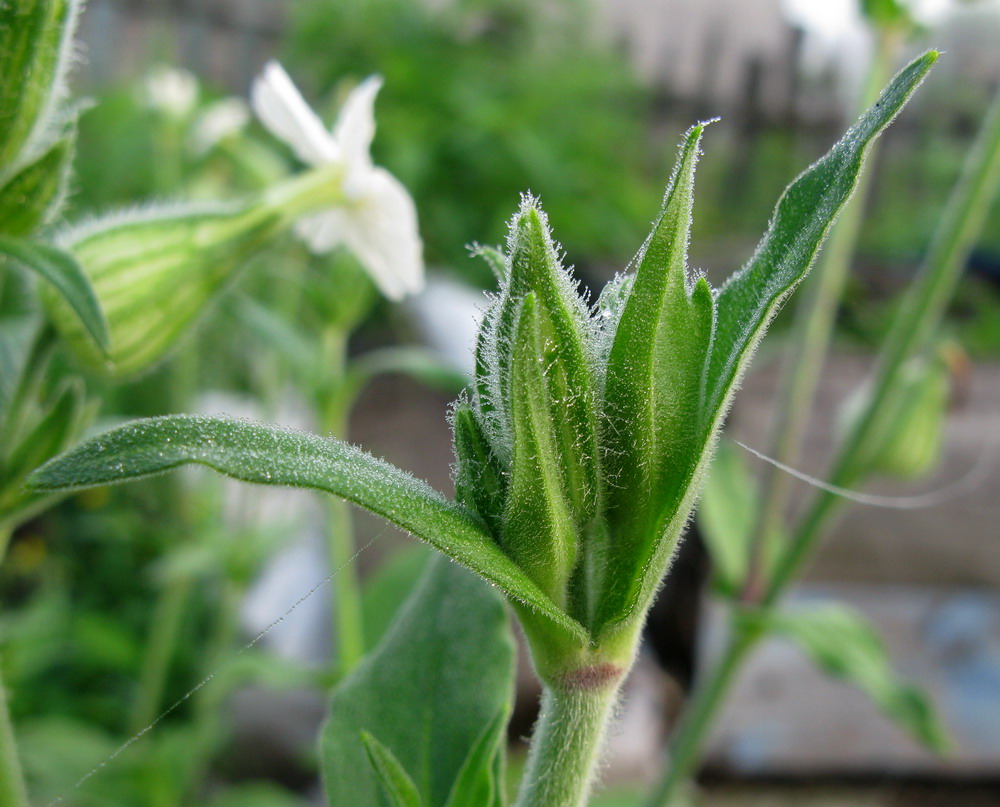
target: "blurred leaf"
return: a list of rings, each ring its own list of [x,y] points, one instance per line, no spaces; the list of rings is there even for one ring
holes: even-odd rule
[[[797,643],[821,670],[834,677],[843,679],[862,690],[891,719],[923,745],[940,753],[948,749],[950,743],[946,729],[923,691],[899,679],[892,670],[887,653],[879,637],[867,621],[853,610],[841,605],[827,605],[821,607],[775,614],[770,623],[771,629]]]
[[[61,204],[73,155],[73,138],[63,138],[58,140],[44,153],[34,161],[23,167],[0,187],[0,232],[5,236],[28,236],[42,225],[51,223]]]
[[[362,592],[362,611],[364,623],[364,636],[369,650],[373,649],[392,625],[399,610],[421,577],[432,553],[425,546],[417,545],[402,547],[381,564],[377,570],[366,578]]]
[[[333,693],[328,720],[321,737],[321,757],[328,803],[366,807],[379,805],[377,778],[365,759],[359,732],[366,731],[377,737],[415,779],[422,802],[429,807],[444,805],[478,740],[510,702],[515,649],[504,604],[491,588],[457,565],[436,557],[385,640]]]
[[[446,807],[470,807],[475,804],[484,807],[504,807],[503,784],[507,725],[510,715],[509,704],[504,704],[491,723],[487,725],[471,749],[453,786]]]
[[[377,775],[383,791],[390,800],[392,807],[421,807],[422,802],[415,784],[390,749],[383,745],[367,731],[361,731],[361,738],[370,762]]]
[[[733,444],[724,439],[719,445],[706,480],[697,514],[701,535],[709,552],[717,584],[727,595],[735,595],[746,580],[749,544],[759,510],[754,481]]]
[[[430,387],[455,394],[468,384],[469,379],[439,354],[427,348],[415,346],[383,348],[367,352],[352,363],[350,371],[353,381],[360,387],[378,375],[389,373],[399,373],[410,377]]]
[[[285,789],[273,784],[265,783],[249,783],[228,786],[220,793],[214,796],[207,802],[206,807],[306,807],[307,803],[304,799]]]
[[[54,288],[71,311],[73,320],[104,355],[111,349],[107,323],[93,287],[83,269],[73,256],[62,250],[50,245],[19,239],[0,237],[0,258],[38,274]]]
[[[136,421],[92,439],[44,465],[27,482],[35,490],[56,490],[93,486],[153,475],[189,463],[200,463],[242,481],[318,489],[338,495],[381,516],[472,569],[579,641],[586,636],[582,627],[558,608],[494,542],[471,512],[401,470],[343,442],[286,429],[230,419],[189,416],[172,416]]]
[[[900,0],[860,0],[861,10],[865,17],[877,27],[882,29],[896,27],[909,28],[915,23],[908,5]]]

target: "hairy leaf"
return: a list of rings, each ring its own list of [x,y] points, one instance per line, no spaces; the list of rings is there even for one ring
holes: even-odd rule
[[[471,807],[475,805],[485,807],[504,807],[503,786],[504,752],[506,741],[506,731],[510,713],[509,704],[504,704],[491,723],[487,725],[471,749],[453,786],[446,807]]]
[[[466,775],[470,752],[493,725],[498,713],[509,708],[515,648],[502,600],[480,580],[454,564],[436,557],[385,640],[332,694],[328,720],[321,735],[321,762],[328,801],[332,807],[373,807],[380,804],[376,777],[365,759],[359,733],[367,730],[386,746],[414,783],[425,806],[445,807],[458,780]]]
[[[188,416],[169,416],[133,422],[88,441],[44,465],[29,480],[29,485],[40,490],[76,488],[146,477],[189,463],[200,463],[242,481],[317,489],[338,495],[383,517],[462,563],[576,637],[585,635],[582,628],[553,605],[550,599],[497,547],[471,511],[447,498],[403,471],[339,440],[235,419]]]

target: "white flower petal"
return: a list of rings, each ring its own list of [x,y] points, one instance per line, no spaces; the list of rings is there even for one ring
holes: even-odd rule
[[[345,211],[339,208],[335,208],[301,218],[295,225],[296,234],[304,240],[311,251],[315,254],[322,254],[330,251],[340,245],[345,243],[345,233],[353,225]]]
[[[342,151],[347,170],[345,181],[345,188],[350,195],[358,196],[363,194],[363,187],[372,168],[370,149],[375,132],[374,102],[384,80],[379,76],[370,76],[362,82],[350,93],[341,110],[333,130],[333,136]]]
[[[334,162],[340,159],[341,151],[334,137],[327,131],[322,122],[304,100],[285,70],[276,61],[270,61],[254,82],[251,93],[251,104],[260,121],[277,137],[287,143],[304,162],[315,165]]]
[[[365,197],[359,201],[356,208],[349,209],[343,233],[344,243],[357,257],[385,296],[394,302],[421,290],[424,284],[424,271],[421,242],[418,231],[416,209],[412,199],[402,184],[386,170],[377,167],[372,170]]]

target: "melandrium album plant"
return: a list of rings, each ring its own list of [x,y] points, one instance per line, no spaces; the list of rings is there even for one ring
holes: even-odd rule
[[[176,415],[137,421],[94,438],[41,467],[30,480],[34,490],[64,490],[148,476],[188,463],[199,463],[244,481],[315,488],[335,494],[383,516],[485,578],[506,595],[523,627],[545,694],[518,800],[519,807],[576,807],[585,803],[621,682],[633,663],[643,622],[694,506],[733,395],[773,315],[805,275],[834,219],[853,191],[871,143],[893,119],[938,57],[932,50],[905,67],[831,151],[796,179],[778,202],[766,234],[748,263],[718,290],[686,266],[694,174],[705,125],[694,126],[685,137],[659,215],[629,274],[618,276],[591,306],[564,267],[538,200],[526,195],[512,221],[505,251],[483,251],[501,286],[484,318],[476,351],[476,378],[453,408],[456,500],[451,500],[412,476],[339,440],[237,420]],[[331,804],[377,805],[380,789],[394,806],[503,804],[501,732],[505,715],[502,695],[468,712],[479,725],[463,727],[474,741],[446,754],[447,773],[421,770],[404,732],[427,724],[425,740],[449,720],[467,719],[430,699],[430,710],[414,710],[405,667],[398,678],[369,660],[334,692],[330,725],[342,730],[324,737],[323,755]],[[477,677],[472,670],[489,655],[472,642],[453,642],[471,600],[448,596],[447,579],[456,572],[446,565],[436,567],[405,615],[409,634],[425,636],[456,700],[484,687],[510,687],[498,676]],[[306,142],[271,119],[268,125],[296,147],[307,162],[327,163],[326,149],[352,153],[339,129]],[[351,753],[365,754],[370,764],[354,766],[349,797],[332,769]],[[357,195],[380,194],[378,181],[361,171]],[[420,647],[394,631],[378,655],[392,646]],[[326,227],[336,241],[351,223],[347,216]],[[384,696],[369,699],[358,694],[378,685]],[[309,117],[291,112],[301,134]],[[261,88],[285,82],[273,71]]]

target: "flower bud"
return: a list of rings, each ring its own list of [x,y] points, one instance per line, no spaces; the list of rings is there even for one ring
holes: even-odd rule
[[[88,276],[105,315],[110,335],[109,357],[102,356],[64,301],[51,292],[44,296],[49,314],[64,340],[83,363],[122,376],[141,372],[160,360],[208,306],[245,260],[280,230],[278,215],[255,204],[231,211],[204,211],[188,207],[106,219],[67,234],[59,244],[73,254]]]

